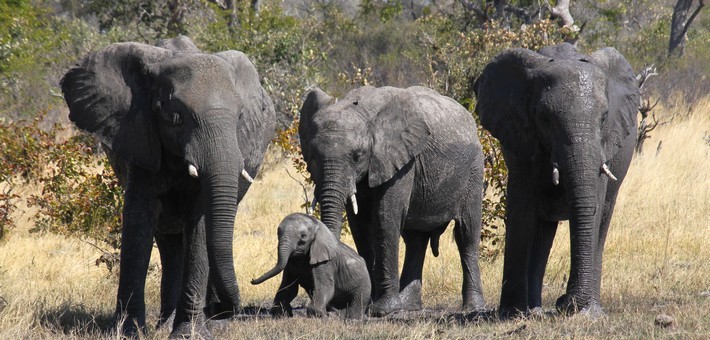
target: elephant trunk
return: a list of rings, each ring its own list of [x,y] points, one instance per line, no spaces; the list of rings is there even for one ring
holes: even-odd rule
[[[253,285],[257,285],[273,277],[282,272],[285,268],[288,262],[288,260],[295,248],[295,244],[289,241],[289,238],[283,235],[279,238],[278,253],[278,257],[276,265],[270,270],[258,278],[256,279],[252,279],[251,282]]]
[[[243,166],[243,159],[239,151],[235,131],[221,127],[205,127],[200,135],[195,136],[195,145],[199,146],[199,150],[187,152],[197,166],[201,188],[201,192],[205,223],[205,233],[208,262],[212,279],[223,310],[236,310],[240,303],[239,289],[236,279],[233,256],[233,239],[235,216],[237,212],[239,176]]]
[[[321,206],[321,220],[333,233],[339,241],[343,222],[343,213],[345,210],[345,203],[349,193],[347,190],[347,183],[343,170],[337,167],[329,169],[324,169],[324,177],[321,183],[317,186],[316,190],[319,202]]]
[[[568,190],[568,196],[570,211],[571,263],[571,271],[567,288],[566,301],[558,301],[558,309],[565,311],[575,311],[586,307],[591,297],[594,266],[594,260],[598,237],[598,224],[600,220],[601,209],[600,204],[604,200],[600,195],[601,186],[599,165],[602,161],[600,147],[590,147],[589,145],[600,145],[587,139],[586,142],[576,143],[570,148],[571,152],[563,158],[562,171],[567,174],[565,183]]]

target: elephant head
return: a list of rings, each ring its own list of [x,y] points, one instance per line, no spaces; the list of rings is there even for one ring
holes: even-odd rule
[[[244,170],[244,158],[238,142],[238,126],[243,125],[266,105],[255,68],[243,53],[235,51],[207,54],[200,53],[188,38],[168,41],[184,52],[136,43],[117,43],[89,55],[67,73],[61,81],[61,87],[70,111],[70,118],[79,128],[92,133],[122,159],[139,168],[173,177],[191,175],[199,183],[200,207],[204,212],[209,263],[215,274],[215,285],[223,301],[238,304],[238,292],[232,254],[232,236],[237,204],[239,176],[250,177]]]
[[[271,278],[280,273],[286,268],[289,258],[293,256],[308,256],[309,260],[309,264],[313,265],[330,260],[337,255],[338,247],[338,242],[335,237],[325,225],[313,216],[295,213],[288,216],[282,221],[278,227],[278,257],[277,264],[270,270],[257,279],[254,279],[250,282],[255,285],[259,284]]]
[[[300,112],[299,133],[302,151],[309,172],[316,185],[315,196],[321,206],[322,220],[339,239],[342,225],[342,215],[348,198],[352,206],[352,212],[357,215],[356,184],[365,178],[369,187],[376,187],[392,179],[396,173],[423,150],[431,133],[418,105],[418,99],[411,91],[388,87],[376,88],[366,86],[350,92],[338,102],[318,88],[308,93]]]
[[[589,288],[601,212],[603,209],[607,180],[616,180],[607,165],[618,153],[623,141],[636,130],[636,118],[639,96],[632,69],[626,60],[613,48],[602,49],[588,56],[578,53],[572,45],[564,44],[545,48],[538,53],[525,49],[511,49],[498,54],[486,67],[474,85],[478,101],[476,108],[484,128],[500,141],[510,171],[542,172],[540,180],[564,189],[568,206],[564,215],[570,220],[572,246],[572,269],[567,293],[579,297],[577,303],[583,304]]]

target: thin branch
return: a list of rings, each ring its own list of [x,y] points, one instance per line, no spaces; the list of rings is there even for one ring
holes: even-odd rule
[[[103,253],[109,253],[111,252],[107,251],[104,249],[93,243],[83,239],[81,239],[81,241],[87,244],[92,246],[97,249]]]
[[[306,212],[308,215],[312,215],[314,211],[311,211],[311,207],[310,205],[311,201],[308,196],[308,190],[306,186],[299,180],[293,176],[290,172],[286,166],[285,169],[289,177],[298,183],[301,187],[303,192],[306,208]]]
[[[643,92],[644,88],[643,87],[646,82],[649,78],[653,76],[658,75],[657,70],[654,64],[649,65],[651,66],[646,66],[643,71],[640,72],[636,77],[639,90]]]

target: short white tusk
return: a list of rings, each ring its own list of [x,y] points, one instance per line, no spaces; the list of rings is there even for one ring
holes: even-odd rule
[[[617,179],[612,173],[608,167],[606,163],[603,163],[601,169],[607,177],[608,176],[611,180],[616,181],[617,181]]]
[[[358,206],[356,196],[354,193],[351,197],[351,202],[353,211],[356,216],[358,213]]]
[[[254,180],[248,173],[244,168],[241,172],[241,176],[245,178],[249,183],[253,183]]]
[[[194,165],[190,164],[188,167],[188,172],[190,176],[194,178],[198,178],[198,173],[197,169]]]
[[[552,181],[554,185],[558,185],[559,183],[559,172],[558,168],[553,166],[552,177]]]

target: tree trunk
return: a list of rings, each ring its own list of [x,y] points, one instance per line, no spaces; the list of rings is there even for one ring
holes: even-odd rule
[[[569,27],[571,28],[574,23],[574,20],[570,12],[569,8],[570,4],[570,0],[558,0],[556,6],[551,8],[550,10],[554,18],[558,18],[559,22],[558,22],[560,26],[565,27]]]
[[[699,0],[698,8],[689,16],[688,14],[693,4],[694,0],[678,0],[674,8],[672,19],[668,54],[670,55],[683,56],[686,38],[686,34],[690,26],[704,5],[704,0]]]

